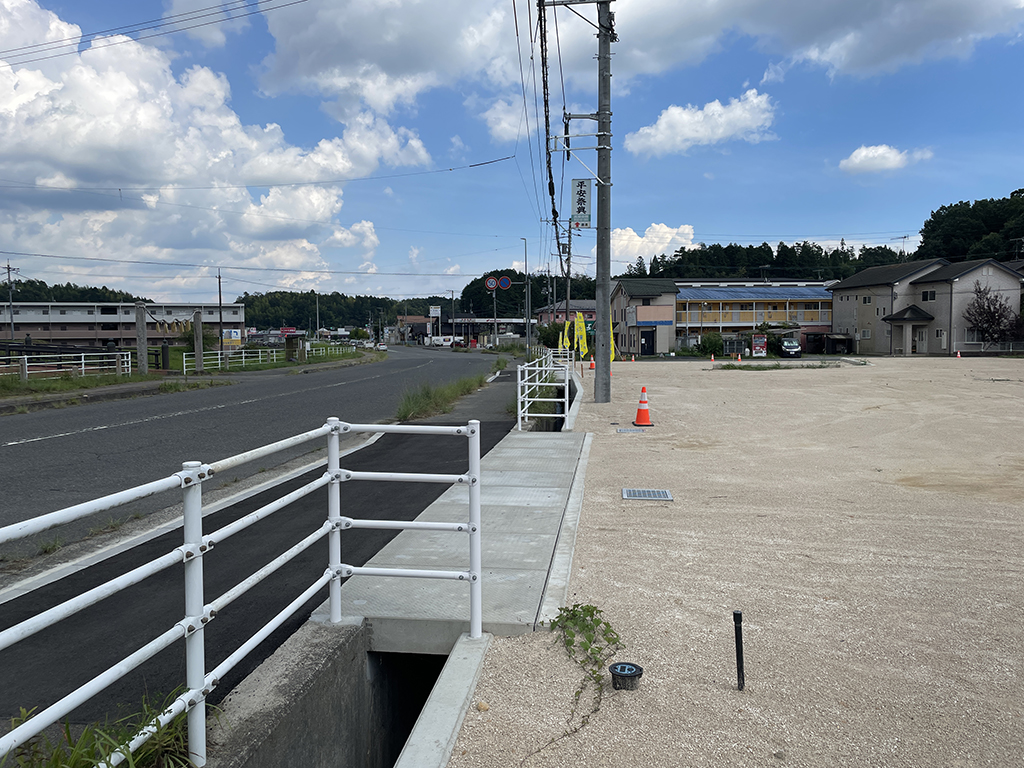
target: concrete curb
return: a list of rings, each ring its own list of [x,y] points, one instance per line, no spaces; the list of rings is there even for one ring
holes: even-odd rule
[[[541,624],[549,622],[558,615],[559,608],[566,604],[576,538],[582,509],[586,471],[593,435],[588,433],[585,437],[570,491],[551,562],[540,609],[534,625],[535,632]]]
[[[483,662],[493,636],[485,632],[481,639],[473,640],[464,632],[453,648],[394,767],[401,768],[446,768],[482,670]]]

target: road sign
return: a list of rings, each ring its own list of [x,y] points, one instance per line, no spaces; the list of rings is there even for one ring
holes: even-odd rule
[[[511,286],[512,282],[509,276],[502,276],[498,281],[498,285],[502,290],[507,289]]]
[[[493,277],[488,277],[485,281],[485,285],[488,290],[493,290],[497,287],[498,283],[497,279]]]
[[[440,318],[441,314],[441,306],[430,306],[429,311],[429,315],[431,318],[436,317]]]

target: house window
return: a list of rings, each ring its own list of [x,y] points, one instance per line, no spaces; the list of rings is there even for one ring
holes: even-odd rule
[[[943,330],[939,329],[936,329],[936,333],[935,334],[936,338],[941,338],[943,334]]]
[[[929,291],[922,291],[921,301],[923,302],[934,301],[935,299],[936,293],[933,289]]]
[[[67,314],[67,310],[62,309],[58,311],[60,315],[65,315]]]
[[[65,325],[61,325],[60,328],[61,331],[67,331],[67,326]]]
[[[869,329],[862,329],[861,332],[861,338],[864,339],[870,339],[871,337],[871,330]]]
[[[43,309],[42,312],[43,315],[49,315],[49,309]]]
[[[642,301],[642,306],[650,306],[651,301],[650,298],[644,298],[640,301]]]
[[[87,315],[93,315],[95,314],[93,309],[88,309],[87,311]]]
[[[891,337],[892,333],[892,331],[891,326],[887,326],[885,330],[885,334],[887,337]]]
[[[876,317],[880,316],[880,310],[881,308],[876,307]]]
[[[123,311],[123,315],[129,315],[131,314],[131,310],[127,309],[124,309]]]
[[[863,304],[867,305],[872,303],[872,297],[870,296],[864,296],[862,302],[863,300]]]
[[[917,332],[917,340],[920,342],[924,342],[926,339],[926,331],[922,329]]]
[[[167,315],[172,315],[172,310],[168,309],[165,313]]]
[[[237,316],[238,314],[238,310],[236,309],[237,310],[232,310],[232,315]]]

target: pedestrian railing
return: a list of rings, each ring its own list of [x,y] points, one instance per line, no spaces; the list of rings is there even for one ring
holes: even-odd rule
[[[574,352],[570,350],[554,350],[546,349],[543,354],[532,361],[517,367],[517,427],[521,432],[532,418],[563,418],[569,412],[570,396],[570,380],[574,362]]]
[[[0,360],[0,376],[18,376],[23,383],[31,379],[54,379],[83,376],[114,375],[130,375],[132,371],[132,353],[128,351],[116,351],[112,352],[84,353],[29,354],[13,357],[6,357]]]
[[[341,580],[354,575],[450,579],[469,583],[470,638],[482,636],[482,609],[480,523],[480,423],[475,420],[460,426],[429,426],[350,424],[331,417],[322,427],[210,464],[187,460],[180,473],[0,529],[0,544],[25,537],[142,498],[174,489],[182,490],[184,542],[180,547],[1,632],[0,651],[160,571],[183,564],[184,617],[141,648],[0,738],[0,762],[14,750],[162,650],[183,638],[186,652],[186,691],[105,764],[118,765],[162,727],[186,711],[189,756],[196,767],[206,765],[205,699],[224,676],[321,589],[329,585],[330,621],[342,621]],[[327,437],[327,471],[320,477],[212,533],[203,535],[202,483],[218,473],[304,443]],[[322,487],[329,489],[325,522],[295,545],[214,600],[204,603],[203,555],[237,533]],[[204,627],[240,596],[322,538],[328,538],[327,568],[299,596],[211,671],[205,670]],[[357,528],[408,529],[465,533],[469,538],[469,569],[461,571],[356,567],[341,562],[341,531]],[[356,471],[343,469],[340,464],[340,435],[354,433],[391,433],[468,437],[468,469],[462,475]],[[466,485],[470,493],[466,522],[413,522],[350,518],[341,515],[340,483],[360,480]]]
[[[954,343],[954,351],[978,354],[1015,353],[1024,352],[1024,341],[1010,342],[996,342],[988,344],[978,341],[959,341]]]
[[[250,366],[289,362],[289,354],[294,355],[294,352],[287,352],[283,347],[273,349],[239,349],[219,351],[207,351],[202,354],[202,370],[225,370],[238,369]],[[325,347],[314,347],[305,353],[307,358],[322,358],[326,359],[343,355],[350,351],[350,347],[342,346],[329,346]],[[183,374],[196,373],[197,369],[195,353],[187,352],[183,354]]]

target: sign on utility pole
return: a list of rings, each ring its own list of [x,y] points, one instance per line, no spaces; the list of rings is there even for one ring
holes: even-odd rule
[[[570,222],[573,228],[591,228],[591,179],[572,179],[572,192],[573,198]]]

